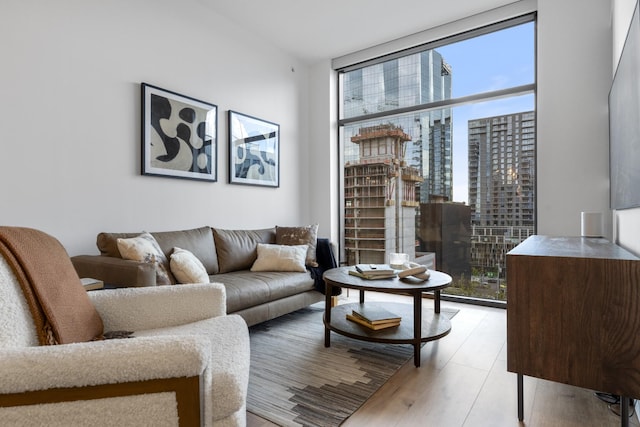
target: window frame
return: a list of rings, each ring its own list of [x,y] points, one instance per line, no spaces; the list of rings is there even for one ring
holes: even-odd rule
[[[527,23],[534,23],[534,65],[537,64],[537,12],[534,10],[520,15],[441,38],[387,54],[353,64],[335,68],[337,79],[337,128],[339,149],[338,154],[338,176],[339,240],[339,256],[340,264],[344,263],[345,220],[344,155],[343,131],[346,125],[353,123],[362,122],[417,112],[426,112],[448,108],[453,108],[473,103],[494,101],[504,98],[531,94],[534,98],[534,119],[537,124],[537,66],[534,66],[533,83],[525,84],[497,90],[477,93],[469,95],[383,111],[345,118],[343,109],[344,101],[342,93],[345,73],[410,55],[436,49],[447,45],[474,38]],[[506,301],[494,300],[447,295],[443,298],[457,301],[490,306],[506,307]],[[534,234],[537,230],[537,203],[535,203],[534,224]],[[537,198],[537,184],[534,183],[534,190]]]

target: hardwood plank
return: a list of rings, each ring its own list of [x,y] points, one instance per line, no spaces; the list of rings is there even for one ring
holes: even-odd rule
[[[506,312],[503,310],[486,316],[480,320],[476,327],[465,342],[459,348],[452,360],[453,363],[474,367],[488,371],[492,368],[496,359],[505,345],[504,331],[506,323]]]
[[[517,419],[516,375],[506,371],[507,360],[505,310],[444,302],[443,307],[457,308],[461,311],[452,319],[452,332],[439,341],[428,343],[421,350],[422,367],[415,368],[411,359],[357,411],[343,423],[343,427],[437,426],[455,427],[459,426],[472,427],[477,426],[510,427],[522,426]],[[609,411],[606,405],[594,396],[593,391],[524,376],[525,425],[529,427],[566,426],[597,427],[620,426],[620,419]],[[276,425],[252,414],[248,414],[247,427],[272,427]],[[385,300],[402,301],[402,296],[379,295],[367,292],[367,300]],[[486,340],[491,351],[482,351],[479,336]],[[357,293],[352,292],[350,298],[341,297],[340,302],[357,300]],[[631,426],[640,426],[636,415],[630,421]],[[426,298],[422,305],[432,308],[433,301]]]
[[[605,403],[596,398],[593,392],[589,390],[545,380],[537,379],[538,385],[536,392],[534,407],[530,419],[531,426],[540,427],[551,427],[560,425],[568,427],[598,426],[605,427],[613,427],[620,426],[620,418],[611,412]],[[637,417],[630,417],[630,425],[638,425]]]
[[[487,425],[494,427],[501,427],[518,425],[517,412],[516,374],[506,372],[506,357],[498,357],[479,393],[476,400],[463,425],[467,427],[473,427]],[[537,384],[537,380],[530,377],[524,377],[524,406],[525,422],[532,413]],[[500,354],[505,355],[504,349]]]

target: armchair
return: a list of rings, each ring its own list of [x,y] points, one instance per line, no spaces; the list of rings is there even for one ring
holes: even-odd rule
[[[43,242],[48,252],[67,260],[55,268],[61,274],[47,270],[48,288],[66,287],[54,290],[55,294],[69,295],[69,287],[77,287],[83,294],[76,290],[96,312],[104,331],[133,331],[133,338],[72,342],[55,345],[43,345],[34,315],[32,297],[25,296],[23,277],[34,279],[37,275],[17,269],[11,240],[3,240],[9,227],[0,227],[0,418],[5,426],[45,425],[50,426],[84,425],[105,426],[242,426],[246,424],[246,398],[249,370],[249,341],[246,323],[238,315],[226,315],[225,290],[221,284],[201,284],[105,290],[86,293],[78,278],[67,280],[67,269],[75,271],[63,247],[49,235],[26,228],[26,241]],[[85,320],[69,316],[80,330]],[[11,228],[8,234],[22,236],[22,229]],[[45,303],[44,316],[54,318]],[[63,307],[62,311],[74,311],[75,307]],[[38,254],[31,247],[28,253]]]

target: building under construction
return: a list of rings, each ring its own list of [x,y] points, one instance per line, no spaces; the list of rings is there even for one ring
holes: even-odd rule
[[[390,252],[408,253],[412,260],[415,256],[416,235],[415,230],[416,207],[420,204],[416,199],[416,187],[423,179],[416,168],[407,167],[405,160],[406,143],[412,139],[402,128],[389,124],[362,128],[350,140],[359,146],[359,160],[346,163],[344,171],[345,233],[345,250],[346,260],[349,265],[361,263],[386,263]]]

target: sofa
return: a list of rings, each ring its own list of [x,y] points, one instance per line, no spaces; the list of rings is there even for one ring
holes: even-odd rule
[[[163,284],[179,284],[181,280],[175,279],[178,271],[173,265],[178,253],[192,255],[192,262],[201,264],[206,272],[206,276],[194,278],[190,282],[215,282],[223,284],[226,294],[227,314],[238,314],[251,326],[324,300],[323,272],[337,265],[329,239],[317,239],[317,225],[300,227],[280,227],[252,230],[230,230],[204,226],[195,229],[146,233],[98,233],[97,240],[98,255],[80,255],[70,258],[79,276],[101,280],[108,287],[145,287]],[[143,234],[159,248],[158,253],[137,259],[121,252],[127,252],[122,246],[123,241],[139,238]],[[290,252],[295,250],[297,260],[301,253],[298,249],[304,250],[304,265],[295,264],[293,269],[286,265],[291,256]],[[273,262],[258,253],[268,253],[273,257],[274,251],[285,254]],[[285,260],[285,266],[278,265]]]

